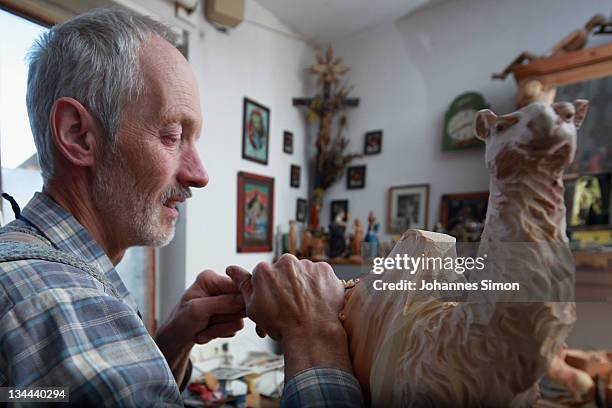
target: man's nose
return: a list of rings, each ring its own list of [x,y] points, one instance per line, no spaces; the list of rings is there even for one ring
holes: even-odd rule
[[[178,176],[178,180],[182,185],[197,188],[203,188],[209,183],[209,176],[194,146],[189,153],[183,156],[181,165],[181,169]]]

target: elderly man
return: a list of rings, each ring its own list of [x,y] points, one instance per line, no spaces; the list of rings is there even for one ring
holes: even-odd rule
[[[237,266],[227,270],[231,278],[204,270],[182,297],[167,322],[160,327],[155,340],[149,336],[126,289],[114,268],[128,247],[142,245],[161,246],[173,239],[178,204],[191,196],[190,187],[203,188],[209,181],[196,148],[202,124],[197,83],[187,62],[172,44],[172,36],[163,25],[124,10],[95,10],[50,29],[33,48],[30,57],[27,103],[44,182],[43,193],[37,193],[22,211],[12,202],[17,219],[0,231],[0,387],[67,387],[71,404],[138,406],[182,405],[178,384],[185,384],[189,374],[189,354],[193,345],[232,335],[243,327],[245,312],[264,331],[282,342],[286,355],[285,405],[353,406],[362,404],[361,394],[350,364],[345,333],[337,317],[343,301],[343,287],[327,264],[314,264],[286,256],[273,265],[260,264],[251,275]]]

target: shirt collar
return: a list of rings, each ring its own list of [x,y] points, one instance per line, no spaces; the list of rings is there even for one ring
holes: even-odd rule
[[[131,307],[136,308],[131,296],[107,255],[86,229],[68,211],[58,204],[48,195],[44,193],[37,192],[21,212],[23,217],[41,231],[49,241],[59,250],[70,253],[97,268],[108,278],[120,295]]]

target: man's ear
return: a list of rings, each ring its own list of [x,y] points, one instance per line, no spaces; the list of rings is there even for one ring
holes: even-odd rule
[[[586,115],[588,108],[588,104],[589,104],[588,100],[582,99],[578,99],[573,102],[575,110],[574,121],[576,129],[579,129]]]
[[[488,109],[484,109],[477,112],[474,122],[473,127],[475,136],[480,140],[485,141],[490,135],[492,127],[497,117],[495,113]]]
[[[78,166],[92,166],[94,162],[96,148],[95,143],[101,140],[94,135],[99,131],[96,119],[85,109],[81,103],[72,98],[66,97],[62,97],[55,101],[51,111],[50,118],[52,129],[52,133],[55,145],[59,152],[68,161]]]

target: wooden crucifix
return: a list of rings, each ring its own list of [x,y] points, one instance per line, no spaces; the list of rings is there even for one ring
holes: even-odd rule
[[[345,155],[343,152],[349,142],[341,134],[346,125],[346,118],[342,117],[339,122],[338,135],[332,143],[332,121],[335,115],[349,107],[357,107],[359,103],[359,98],[348,98],[350,88],[339,85],[339,77],[347,73],[350,69],[344,65],[341,58],[334,58],[333,51],[329,46],[324,58],[322,55],[317,55],[317,63],[310,67],[310,72],[318,77],[317,83],[322,87],[322,92],[311,98],[293,98],[293,106],[304,106],[308,108],[309,119],[316,119],[319,123],[319,129],[316,142],[317,151],[315,179],[313,197],[311,203],[311,219],[313,215],[312,206],[320,205],[320,200],[324,191],[340,177],[347,164],[358,155],[353,154]],[[318,228],[318,219],[313,223],[310,219],[311,227]]]
[[[332,48],[329,46],[324,59],[322,55],[317,55],[317,63],[310,67],[310,72],[318,77],[318,84],[322,86],[322,93],[312,98],[293,98],[293,106],[306,106],[309,110],[309,115],[315,116],[319,119],[320,125],[316,144],[317,150],[317,167],[321,168],[323,159],[323,153],[331,140],[331,123],[334,116],[341,110],[347,107],[357,107],[359,103],[359,98],[348,98],[348,94],[349,90],[341,87],[333,93],[333,87],[339,83],[339,77],[345,74],[350,70],[343,63],[341,58],[334,58]]]

